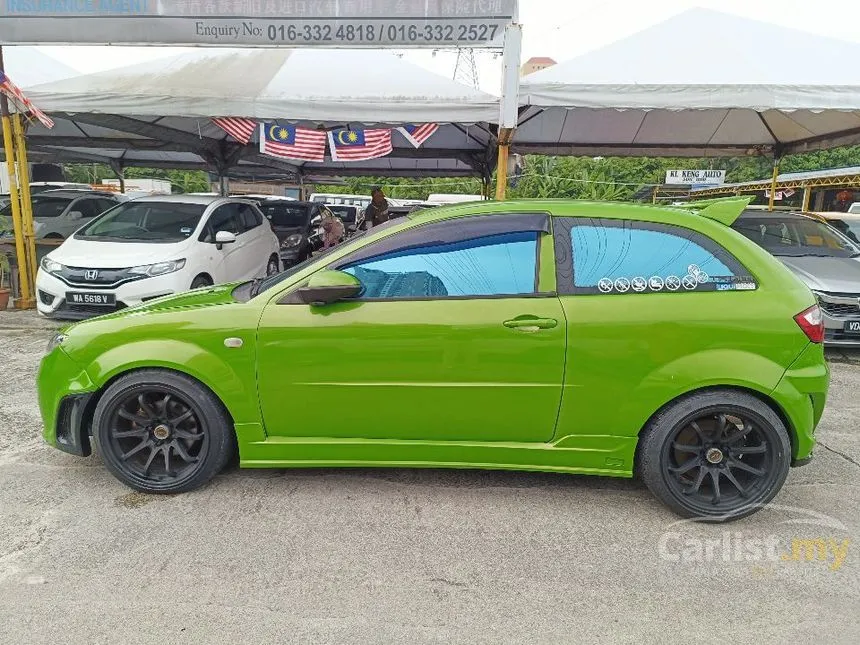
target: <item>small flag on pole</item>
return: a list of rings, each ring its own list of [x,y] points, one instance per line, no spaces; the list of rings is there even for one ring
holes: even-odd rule
[[[328,133],[331,154],[333,161],[359,161],[373,159],[385,156],[391,153],[393,149],[392,143],[391,130],[387,129],[346,129],[342,128],[333,130]]]
[[[49,129],[54,126],[54,122],[41,110],[34,105],[1,69],[0,71],[0,91],[4,94],[15,104],[18,109],[26,115],[30,113],[45,127]]]
[[[212,118],[213,123],[214,123],[228,134],[238,141],[244,144],[249,144],[257,126],[257,122],[251,119],[234,117]]]
[[[439,124],[428,123],[418,125],[410,124],[397,128],[400,133],[417,149],[432,136],[439,128]]]
[[[260,152],[272,156],[291,159],[318,162],[323,162],[325,158],[326,132],[324,131],[299,127],[292,125],[280,125],[276,123],[265,123],[261,125],[260,140]]]

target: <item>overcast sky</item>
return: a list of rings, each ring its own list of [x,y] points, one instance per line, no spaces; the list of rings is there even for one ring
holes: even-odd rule
[[[625,37],[692,7],[704,7],[851,41],[860,41],[860,3],[855,0],[520,0],[520,17],[524,27],[523,61],[532,56],[549,56],[560,62]],[[44,52],[83,72],[94,72],[144,61],[181,52],[180,48],[82,47],[42,47]],[[405,58],[446,76],[454,74],[455,54],[448,52],[439,52],[434,56],[430,51],[412,51],[404,52]],[[501,61],[488,52],[480,52],[477,56],[482,90],[498,92]],[[708,38],[708,34],[703,34],[701,52],[679,52],[679,60],[685,56],[711,57],[718,66],[721,48],[744,45],[721,37]]]

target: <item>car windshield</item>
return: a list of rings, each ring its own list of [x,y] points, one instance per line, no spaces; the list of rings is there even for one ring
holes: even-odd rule
[[[342,205],[327,205],[328,209],[345,223],[354,223],[355,221],[356,208]]]
[[[34,195],[31,200],[34,218],[51,218],[60,216],[65,210],[72,200],[71,198],[63,197],[50,197]],[[0,211],[0,217],[9,217],[12,215],[11,210],[11,203],[4,206]]]
[[[745,217],[736,221],[732,227],[774,255],[787,256],[853,257],[860,254],[860,248],[825,223],[802,217]]]
[[[270,220],[272,226],[283,228],[296,228],[305,226],[309,220],[310,207],[305,205],[295,205],[279,203],[267,203],[263,202],[259,207],[265,217]]]
[[[149,201],[132,201],[126,202],[107,212],[75,235],[76,239],[112,241],[143,242],[178,242],[188,238],[195,230],[206,208],[205,204]]]

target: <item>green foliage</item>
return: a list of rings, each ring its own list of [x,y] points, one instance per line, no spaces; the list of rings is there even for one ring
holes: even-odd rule
[[[614,157],[563,157],[527,156],[522,176],[512,178],[508,195],[513,198],[565,198],[603,200],[629,200],[643,186],[663,183],[666,170],[683,168],[726,169],[729,183],[768,179],[772,171],[772,159],[766,156],[694,158]],[[369,194],[373,187],[380,186],[389,197],[407,199],[425,199],[433,193],[481,194],[481,181],[475,178],[404,178],[365,177],[345,179],[343,184],[332,185],[318,184],[310,188],[317,192],[356,194]],[[780,172],[794,172],[860,166],[860,146],[855,146],[788,156],[781,160]],[[125,178],[153,178],[170,180],[175,192],[207,192],[210,188],[206,172],[139,168],[127,168]],[[64,166],[67,181],[95,183],[103,179],[112,179],[116,177],[108,166],[96,164],[69,164]]]

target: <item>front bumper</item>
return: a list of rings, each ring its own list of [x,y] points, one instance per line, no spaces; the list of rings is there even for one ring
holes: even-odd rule
[[[816,296],[822,311],[825,328],[825,344],[829,346],[836,346],[860,348],[860,333],[850,333],[845,331],[845,323],[851,321],[860,321],[860,294],[840,294],[816,292]]]
[[[59,346],[46,355],[42,360],[37,381],[39,405],[44,427],[43,437],[47,443],[61,450],[80,456],[88,456],[91,452],[89,433],[95,387],[86,372],[79,367]]]
[[[126,283],[114,288],[86,287],[70,286],[55,276],[40,269],[36,278],[37,299],[37,310],[46,317],[71,320],[79,320],[94,317],[137,305],[155,298],[187,290],[190,286],[192,278],[185,269],[164,275],[145,278]],[[70,291],[112,294],[116,297],[116,306],[107,306],[70,304],[66,300],[66,293]]]

